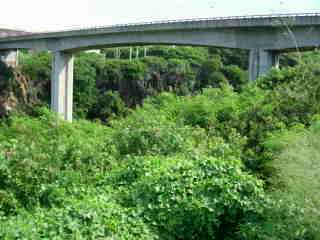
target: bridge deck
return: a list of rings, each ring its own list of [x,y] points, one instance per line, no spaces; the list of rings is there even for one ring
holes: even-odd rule
[[[289,25],[290,26],[320,25],[320,13],[313,13],[285,14],[259,15],[237,16],[208,18],[174,20],[137,23],[112,25],[106,26],[100,26],[85,28],[71,29],[59,31],[31,33],[18,31],[14,34],[1,33],[1,28],[0,31],[0,42],[17,41],[21,40],[42,39],[77,36],[102,34],[128,32],[151,31],[166,30],[189,29],[216,28],[230,28],[253,27],[273,27]]]
[[[30,33],[23,31],[19,31],[10,29],[0,28],[0,38],[5,38],[14,37],[21,36],[25,36]]]
[[[8,60],[12,50],[24,48],[53,52],[52,71],[52,109],[68,121],[72,121],[73,71],[73,53],[82,50],[105,47],[152,44],[165,44],[188,45],[223,47],[229,48],[246,49],[250,51],[249,77],[253,80],[269,71],[273,66],[278,67],[279,53],[291,49],[319,48],[320,44],[320,13],[306,13],[304,14],[286,14],[225,17],[202,19],[194,19],[141,23],[68,30],[55,32],[27,33],[16,36],[7,35],[0,39],[0,49],[3,53],[4,60]],[[292,31],[287,31],[289,26]]]

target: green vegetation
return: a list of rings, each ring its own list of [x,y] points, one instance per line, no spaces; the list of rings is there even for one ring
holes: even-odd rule
[[[148,57],[143,57],[130,61],[127,54],[129,50],[126,48],[121,48],[121,59],[114,58],[114,49],[110,50],[103,50],[103,53],[110,58],[105,59],[104,55],[91,52],[78,54],[75,59],[74,94],[75,116],[78,118],[99,119],[105,121],[114,117],[112,112],[123,113],[128,111],[127,107],[133,107],[141,104],[146,97],[156,95],[160,92],[165,91],[170,91],[180,95],[189,95],[194,93],[204,87],[213,86],[218,86],[222,83],[230,82],[237,89],[247,80],[245,71],[238,66],[228,66],[223,64],[223,59],[218,55],[209,54],[209,50],[205,48],[177,47],[150,47],[148,50]],[[37,97],[39,101],[47,105],[49,104],[50,88],[51,56],[47,53],[31,54],[21,54],[20,60],[21,64],[20,73],[33,81],[30,81],[31,92]],[[103,98],[113,98],[111,105]],[[105,102],[102,108],[101,101]],[[102,116],[101,113],[106,114]]]
[[[224,239],[246,236],[248,231],[242,231],[253,221],[259,228],[264,222],[265,212],[269,211],[270,205],[264,192],[262,183],[244,170],[239,156],[240,152],[234,145],[230,145],[221,138],[210,134],[202,128],[173,121],[166,113],[158,110],[159,105],[147,104],[142,108],[137,110],[127,118],[113,123],[111,128],[83,121],[72,123],[57,123],[56,118],[43,112],[38,119],[27,117],[13,117],[1,126],[1,208],[2,212],[0,236],[5,239],[75,238],[80,239],[93,239],[101,237],[111,237],[125,239]],[[174,97],[169,95],[159,97],[159,101]],[[301,234],[305,229],[300,226]],[[183,104],[177,99],[177,104]]]
[[[75,60],[76,74],[75,102],[78,119],[72,124],[58,120],[45,106],[48,101],[48,87],[50,68],[50,55],[44,54],[33,56],[26,54],[22,56],[21,72],[29,78],[28,96],[36,93],[37,102],[24,102],[30,110],[13,113],[2,120],[0,126],[0,239],[60,239],[195,240],[199,239],[254,240],[320,240],[319,175],[320,99],[319,66],[312,54],[303,57],[308,64],[301,64],[279,70],[275,69],[255,83],[248,83],[245,71],[230,51],[199,48],[177,48],[153,47],[148,49],[149,57],[128,61],[129,49],[122,49],[121,59],[104,59],[103,55],[92,53],[79,54]],[[3,88],[13,90],[14,76],[11,71],[4,67]],[[107,57],[113,58],[113,51],[103,50]],[[238,66],[228,65],[228,61],[234,61]],[[80,119],[97,119],[103,123]],[[287,58],[296,59],[289,54]]]
[[[287,202],[292,202],[297,204],[303,211],[306,219],[318,236],[320,235],[319,227],[320,211],[320,194],[319,196],[320,180],[319,170],[320,164],[320,148],[319,144],[320,130],[319,122],[314,122],[309,129],[306,129],[301,126],[296,127],[290,131],[272,136],[267,143],[268,148],[277,154],[270,163],[270,167],[274,170],[273,183],[274,193],[277,198],[281,198]]]

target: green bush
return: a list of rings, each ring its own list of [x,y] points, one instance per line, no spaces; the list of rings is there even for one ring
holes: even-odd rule
[[[26,54],[21,53],[20,59],[21,71],[27,76],[34,81],[48,81],[50,80],[51,72],[51,68],[52,56],[48,53],[37,53],[32,55]]]
[[[23,53],[19,54],[20,58],[19,69],[22,75],[26,76],[29,81],[28,82],[29,88],[32,87],[34,91],[29,93],[35,96],[31,96],[40,100],[44,105],[48,105],[50,102],[50,91],[51,85],[50,81],[51,77],[51,71],[52,55],[45,52],[40,53],[28,54]]]
[[[99,95],[98,100],[97,98],[97,103],[94,105],[89,113],[89,117],[95,119],[99,119],[105,122],[109,121],[117,117],[122,117],[126,116],[129,111],[120,97],[118,92],[106,91],[103,95]]]
[[[183,152],[187,145],[187,134],[193,131],[187,127],[182,126],[178,126],[173,122],[169,121],[166,117],[158,114],[152,109],[138,109],[131,115],[127,119],[113,122],[112,125],[115,130],[113,137],[118,150],[121,155],[146,155],[150,154],[157,155],[155,154],[167,155],[174,154],[178,152]]]
[[[240,49],[230,49],[218,48],[210,47],[209,50],[209,54],[212,55],[219,55],[224,65],[234,65],[238,66],[243,69],[247,69],[249,65],[249,56],[248,51]]]
[[[96,80],[99,72],[103,67],[104,63],[104,59],[101,55],[94,53],[84,53],[79,55],[75,58],[74,69],[74,103],[75,115],[82,118],[86,118],[88,115],[88,113],[96,103],[97,101],[98,90],[96,86]]]
[[[1,191],[0,210],[7,213],[13,211],[21,205],[27,208],[32,208],[41,203],[45,203],[39,200],[46,198],[43,194],[56,194],[49,189],[51,185],[65,175],[71,174],[71,171],[76,171],[72,175],[77,176],[78,172],[82,173],[80,178],[76,178],[82,183],[90,183],[90,179],[99,174],[107,170],[111,160],[107,153],[109,148],[105,140],[106,128],[82,121],[73,125],[66,123],[58,123],[55,117],[47,113],[41,116],[41,120],[37,120],[25,117],[12,117],[8,124],[2,123],[0,130],[0,189]]]
[[[268,239],[279,240],[316,240],[320,237],[316,235],[313,230],[315,226],[313,226],[307,223],[302,209],[293,202],[289,202],[285,199],[278,199],[268,203],[264,209],[263,213],[258,218],[254,216],[247,222],[241,225],[239,228],[236,239],[244,240],[264,240]]]
[[[239,93],[234,92],[231,87],[225,86],[221,89],[208,89],[198,96],[179,97],[168,93],[147,100],[145,104],[134,111],[126,118],[112,121],[109,127],[83,121],[76,121],[72,124],[59,121],[52,115],[41,109],[38,119],[18,116],[14,116],[0,126],[0,197],[1,219],[0,235],[5,239],[11,239],[15,236],[28,239],[51,238],[63,239],[67,238],[90,239],[101,238],[142,239],[265,239],[271,236],[277,239],[314,239],[312,226],[306,222],[299,208],[284,206],[280,200],[273,201],[265,194],[262,181],[248,173],[248,169],[258,174],[261,163],[272,150],[264,145],[268,136],[283,129],[281,122],[272,119],[273,108],[268,104],[268,95],[258,88],[251,86]],[[252,157],[253,166],[249,164],[248,156]],[[247,169],[242,163],[246,163]]]
[[[140,219],[134,211],[124,208],[112,201],[108,195],[95,192],[82,193],[81,199],[69,198],[64,204],[64,208],[38,209],[34,212],[19,212],[19,215],[1,219],[0,230],[0,238],[3,239],[58,239],[109,239],[138,240],[148,240],[159,239],[152,232],[148,226]]]
[[[210,76],[214,74],[216,74],[222,70],[223,64],[221,60],[221,57],[217,55],[215,55],[209,60],[208,60],[201,65],[198,75],[198,80],[197,84],[199,89],[211,86],[215,86],[211,84],[215,83],[213,81],[212,83]]]
[[[93,112],[105,111],[102,109],[97,109],[100,100],[104,98],[104,94],[108,91],[119,92],[122,99],[127,106],[134,107],[141,104],[145,97],[149,96],[153,96],[163,91],[172,91],[180,95],[189,95],[203,87],[212,86],[216,87],[227,82],[224,76],[238,78],[234,80],[227,79],[238,89],[237,82],[239,81],[240,71],[238,71],[239,76],[235,73],[237,69],[228,74],[223,71],[222,57],[219,54],[210,56],[209,60],[208,48],[174,47],[162,47],[154,46],[148,48],[148,57],[144,57],[140,59],[128,60],[129,48],[121,48],[121,59],[114,58],[115,49],[105,50],[102,51],[105,55],[91,52],[83,53],[75,55],[74,97],[74,110],[76,118],[96,118],[98,114],[90,114]],[[22,74],[27,76],[29,80],[27,83],[33,86],[32,91],[28,94],[35,95],[39,101],[36,105],[48,105],[50,102],[50,87],[51,65],[52,54],[47,53],[23,53],[21,56],[21,66]],[[234,54],[223,56],[225,60]],[[102,116],[102,121],[106,121],[105,116]],[[105,59],[106,55],[113,59]],[[116,112],[109,114],[114,115]],[[32,112],[31,108],[28,112]]]
[[[263,195],[261,182],[241,171],[241,166],[240,161],[198,157],[200,159],[190,159],[177,157],[171,158],[161,158],[155,157],[153,158],[135,159],[135,161],[142,162],[140,165],[142,172],[142,176],[133,183],[126,198],[128,198],[129,206],[133,206],[141,210],[141,214],[146,222],[157,228],[161,239],[226,239],[233,236],[241,222],[246,220],[247,214],[258,214]]]
[[[34,110],[36,118],[15,115],[0,124],[0,238],[7,239],[166,239],[174,240],[189,239],[236,239],[315,240],[319,235],[318,184],[317,167],[319,128],[317,121],[319,112],[319,73],[317,65],[310,64],[282,70],[274,70],[256,83],[242,85],[241,74],[237,67],[224,67],[220,58],[215,56],[212,61],[201,61],[201,88],[195,82],[195,66],[187,61],[171,57],[165,62],[160,58],[146,58],[142,61],[132,61],[118,60],[106,63],[101,55],[85,54],[77,57],[76,64],[81,70],[76,77],[78,84],[78,96],[89,101],[77,103],[78,114],[108,120],[108,127],[95,123],[77,120],[72,124],[61,121],[44,109]],[[165,88],[180,95],[183,91],[187,96],[178,96],[173,93],[163,93],[147,99],[134,110],[128,111],[120,97],[129,105],[141,104],[145,96],[156,94]],[[198,86],[201,93],[194,95],[190,94]],[[208,84],[217,88],[200,89]],[[115,118],[114,112],[118,116],[129,114],[124,118]],[[87,81],[89,85],[88,92],[84,87]]]
[[[320,126],[319,122],[315,122],[309,129],[306,129],[302,126],[296,126],[291,130],[281,134],[276,134],[269,138],[266,145],[274,155],[273,160],[268,164],[274,173],[271,179],[272,187],[272,194],[278,198],[283,199],[287,202],[295,203],[299,208],[303,209],[303,215],[306,223],[312,226],[315,235],[320,239],[320,206],[320,197],[319,193],[320,181],[318,172],[320,165],[320,148],[319,144]]]
[[[223,73],[228,80],[229,83],[233,86],[236,91],[240,91],[243,86],[247,83],[248,83],[248,77],[245,71],[240,68],[240,67],[233,65],[227,65],[229,66],[224,66],[222,70]]]
[[[97,87],[99,91],[99,92],[103,93],[109,90],[116,91],[120,89],[119,85],[121,80],[123,76],[123,74],[121,71],[121,66],[120,61],[106,61],[103,67],[99,73],[97,79]]]
[[[194,66],[200,66],[200,64],[208,58],[208,49],[204,48],[196,47],[168,47],[158,46],[148,47],[148,56],[151,56],[160,57],[166,60],[171,59],[181,59],[186,60],[186,59]]]

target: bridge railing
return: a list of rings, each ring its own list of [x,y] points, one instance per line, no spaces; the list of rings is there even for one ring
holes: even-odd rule
[[[23,36],[37,35],[48,34],[60,33],[64,33],[76,31],[98,31],[104,29],[110,29],[114,28],[116,29],[132,27],[137,27],[155,25],[173,24],[178,23],[201,22],[205,22],[205,21],[209,22],[216,21],[239,20],[262,19],[273,19],[280,18],[303,17],[320,17],[320,12],[297,13],[293,13],[273,14],[258,14],[254,15],[236,16],[215,17],[205,18],[194,18],[186,19],[164,20],[156,21],[142,22],[122,24],[108,25],[93,26],[79,27],[73,27],[69,28],[59,31],[43,31],[30,33],[30,31]]]
[[[277,18],[300,17],[307,17],[320,16],[320,12],[307,13],[294,13],[272,14],[258,14],[254,15],[236,16],[215,17],[205,18],[195,18],[185,19],[165,20],[149,21],[145,22],[129,23],[124,24],[104,25],[95,26],[77,27],[73,27],[59,31],[60,32],[78,31],[85,30],[90,30],[112,28],[117,28],[137,26],[152,25],[156,25],[175,23],[195,22],[208,21],[213,21],[236,20],[243,20],[258,19]],[[41,32],[36,33],[47,33],[58,32],[56,31],[45,31]]]

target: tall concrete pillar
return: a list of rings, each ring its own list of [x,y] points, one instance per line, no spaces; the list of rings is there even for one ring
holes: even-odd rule
[[[64,120],[68,121],[72,121],[73,105],[73,70],[74,64],[73,55],[70,53],[58,52],[54,52],[53,55],[52,71],[51,82],[51,106],[52,110],[58,113]]]
[[[133,52],[133,48],[131,47],[130,46],[129,53],[129,60],[132,61]]]
[[[9,66],[13,67],[17,67],[18,63],[18,50],[0,50],[0,61],[2,61],[8,65]]]
[[[253,49],[251,50],[250,50],[249,71],[249,79],[252,81],[256,80],[259,77],[265,74],[273,67],[279,67],[279,53],[268,51],[261,49]]]

